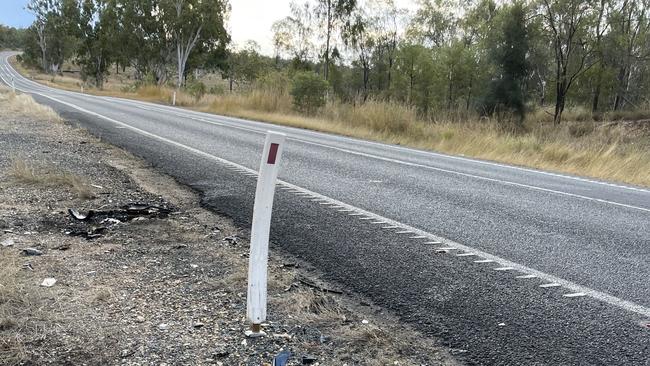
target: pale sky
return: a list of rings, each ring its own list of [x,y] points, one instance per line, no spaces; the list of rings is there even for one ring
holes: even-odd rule
[[[290,15],[290,4],[292,0],[231,0],[232,11],[229,28],[233,42],[237,45],[242,45],[249,40],[254,40],[260,45],[262,54],[273,55],[272,37],[271,26],[275,21]],[[399,7],[410,9],[412,10],[416,8],[416,0],[395,0],[395,4]],[[297,0],[298,3],[303,3],[305,0]]]
[[[276,21],[290,14],[290,0],[230,0],[232,11],[228,28],[235,44],[242,45],[249,40],[254,40],[260,45],[262,54],[273,55],[271,26]],[[24,9],[28,0],[0,0],[0,24],[16,27],[28,27],[33,20],[33,16]],[[396,6],[406,8],[415,9],[416,0],[395,0]],[[305,0],[298,0],[299,4]]]

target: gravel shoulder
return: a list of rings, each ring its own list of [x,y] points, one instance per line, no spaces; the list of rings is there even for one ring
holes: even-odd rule
[[[62,121],[55,113],[24,95],[16,96],[0,88],[0,250],[0,365],[200,365],[268,365],[282,350],[292,353],[287,364],[358,365],[458,365],[445,347],[396,321],[392,315],[361,297],[320,280],[316,270],[284,253],[272,253],[269,263],[269,320],[264,326],[267,337],[253,339],[245,337],[246,281],[248,230],[235,227],[229,219],[201,208],[197,194],[152,168],[143,161]],[[94,209],[95,214],[85,220],[75,219],[68,210],[74,209],[83,215]]]

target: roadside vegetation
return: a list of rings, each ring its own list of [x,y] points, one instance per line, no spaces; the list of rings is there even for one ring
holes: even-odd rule
[[[207,15],[191,2],[162,1],[166,5],[182,4],[180,13],[162,10],[152,21],[149,1],[88,2],[94,6],[80,9],[62,0],[47,3],[33,0],[30,5],[38,18],[25,37],[23,54],[20,58],[23,72],[38,81],[73,90],[132,98],[170,104],[175,92],[177,105],[210,112],[347,135],[426,149],[646,186],[650,185],[650,26],[647,1],[606,0],[598,2],[580,0],[495,2],[491,0],[472,0],[467,7],[454,0],[423,1],[411,12],[385,0],[314,0],[292,3],[291,14],[273,24],[274,57],[262,55],[256,42],[233,46],[222,22],[230,7],[223,0],[211,0]],[[169,40],[156,37],[162,26],[174,30]],[[209,22],[211,29],[197,33],[198,26]],[[194,43],[187,41],[189,35],[198,35]]]

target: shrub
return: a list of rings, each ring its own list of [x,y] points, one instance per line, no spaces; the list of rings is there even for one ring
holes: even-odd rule
[[[205,95],[207,90],[206,86],[203,82],[197,81],[188,81],[186,87],[187,92],[191,95],[196,99],[200,99]]]
[[[298,110],[309,113],[312,113],[325,105],[326,94],[328,87],[328,83],[321,76],[311,72],[299,72],[294,75],[290,94],[292,95],[294,107]]]

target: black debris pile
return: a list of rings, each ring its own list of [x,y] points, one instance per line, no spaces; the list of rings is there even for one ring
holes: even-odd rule
[[[90,240],[98,238],[104,235],[107,230],[120,224],[132,221],[137,221],[149,219],[166,219],[174,210],[167,205],[154,205],[148,204],[136,203],[122,206],[118,209],[104,210],[89,210],[83,213],[75,209],[67,209],[70,217],[65,234],[72,236],[80,236]]]

